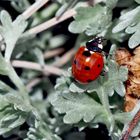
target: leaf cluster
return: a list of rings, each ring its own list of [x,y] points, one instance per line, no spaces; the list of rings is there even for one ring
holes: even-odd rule
[[[113,134],[114,128],[118,127],[116,121],[120,121],[122,123],[128,122],[131,117],[129,119],[129,114],[125,113],[128,115],[128,120],[126,119],[125,118],[125,122],[121,121],[124,120],[123,114],[118,120],[117,116],[120,116],[121,112],[118,105],[117,101],[113,102],[113,106],[117,106],[112,110],[109,108],[111,108],[109,96],[113,98],[114,93],[118,93],[119,96],[124,96],[125,92],[125,88],[123,84],[123,83],[127,78],[127,70],[124,66],[119,68],[117,64],[113,61],[109,60],[107,66],[109,69],[108,74],[104,76],[102,76],[88,86],[84,86],[71,81],[70,77],[61,77],[61,78],[57,80],[56,88],[57,92],[52,95],[51,94],[50,101],[51,103],[58,112],[62,114],[65,114],[63,119],[64,123],[70,124],[74,124],[81,123],[81,121],[85,121],[83,122],[88,123],[93,123],[93,126],[99,123],[100,122],[105,123],[109,130],[110,130],[110,134]],[[84,126],[86,127],[88,125],[87,124]],[[118,112],[119,109],[119,114]]]
[[[139,38],[140,24],[140,0],[134,0],[129,1],[121,0],[102,0],[94,6],[84,7],[80,7],[82,0],[58,0],[53,2],[46,8],[40,10],[27,22],[20,14],[13,22],[10,15],[5,11],[1,11],[0,18],[1,23],[0,28],[0,34],[2,37],[2,41],[0,45],[4,45],[4,49],[0,55],[0,76],[3,75],[9,78],[14,87],[0,80],[0,135],[7,136],[12,134],[16,134],[26,140],[61,140],[60,136],[66,133],[71,133],[66,139],[81,139],[82,133],[72,134],[71,129],[75,127],[80,131],[87,127],[94,128],[98,126],[98,123],[104,123],[107,127],[112,140],[118,140],[122,132],[122,125],[126,128],[139,108],[139,105],[130,113],[123,112],[123,98],[125,94],[125,88],[124,83],[127,79],[128,72],[127,68],[123,66],[119,67],[118,64],[110,56],[105,59],[105,65],[104,70],[108,72],[100,74],[98,79],[87,85],[83,85],[75,81],[71,74],[70,70],[62,76],[57,79],[55,89],[50,81],[49,77],[45,77],[43,73],[29,70],[25,70],[23,69],[19,77],[11,64],[11,59],[17,59],[35,62],[43,66],[46,64],[52,64],[57,59],[56,55],[52,58],[45,60],[44,56],[44,52],[50,50],[63,46],[67,42],[68,36],[61,34],[55,35],[52,28],[38,35],[27,35],[25,31],[39,24],[55,15],[59,18],[63,15],[63,13],[71,8],[75,8],[77,13],[68,28],[70,32],[80,34],[75,44],[75,48],[81,44],[83,44],[94,36],[102,36],[109,40],[112,45],[119,47],[120,43],[128,42],[129,47],[133,48],[140,44]],[[22,1],[16,0],[12,0],[11,4],[18,12],[22,12],[32,4],[27,0]],[[40,79],[40,82],[28,91],[26,86],[24,86],[33,80]],[[131,137],[136,137],[139,131],[139,123],[132,133]],[[121,7],[120,16],[119,18],[114,16],[114,10]],[[20,126],[26,123],[30,129],[20,130]],[[115,51],[112,46],[110,54],[112,57]],[[69,66],[61,67],[66,70]],[[43,97],[44,93],[48,97]],[[24,132],[23,136],[19,135]]]
[[[2,11],[1,14],[1,21],[2,25],[0,27],[0,33],[2,37],[3,40],[2,45],[4,42],[5,46],[5,51],[3,52],[3,56],[0,52],[0,64],[1,66],[0,71],[0,75],[3,75],[10,79],[11,83],[13,83],[15,87],[11,87],[6,83],[2,81],[0,81],[0,99],[1,103],[0,110],[0,119],[1,117],[0,126],[0,135],[2,135],[6,137],[12,134],[16,134],[23,138],[24,139],[30,139],[34,140],[38,139],[42,140],[47,138],[48,139],[56,140],[60,139],[57,135],[53,135],[53,134],[50,129],[48,124],[51,124],[49,115],[47,115],[46,108],[49,107],[45,100],[42,98],[36,100],[36,94],[34,93],[31,99],[29,95],[28,96],[28,92],[22,80],[21,80],[12,66],[10,62],[11,54],[13,58],[17,56],[15,54],[19,54],[19,49],[14,55],[13,51],[20,43],[20,48],[22,43],[24,43],[26,37],[25,37],[20,41],[19,39],[27,26],[27,23],[22,16],[17,17],[13,22],[10,16],[6,11]],[[42,41],[44,37],[43,35],[41,42],[40,40],[33,42],[35,44],[31,47],[34,47],[37,43],[39,47],[40,45],[40,49],[36,48],[33,52],[36,57],[36,61],[42,65],[44,65],[44,60],[43,55],[41,49],[43,49],[40,44],[42,43],[43,48],[45,46],[45,42],[48,38],[43,41]],[[30,128],[29,131],[22,136],[20,136],[20,132],[22,133],[21,129],[20,128],[24,123],[28,124]],[[63,39],[63,36],[55,36],[57,37],[51,39],[55,39],[57,43],[61,45],[64,43],[65,39]],[[29,78],[33,78],[36,74],[27,73],[26,76],[33,75]],[[59,47],[54,44],[50,43],[51,48],[52,47]],[[24,51],[27,46],[24,46],[22,54],[26,53]],[[44,111],[41,111],[41,110],[43,106]],[[32,38],[28,38],[28,40],[32,40]],[[45,119],[46,116],[48,116],[48,119]],[[57,38],[59,38],[58,40],[57,42]],[[40,54],[40,56],[37,55]]]

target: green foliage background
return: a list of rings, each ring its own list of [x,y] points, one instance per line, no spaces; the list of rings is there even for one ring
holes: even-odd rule
[[[138,104],[133,111],[128,113],[123,112],[123,98],[125,94],[125,90],[124,83],[127,79],[128,71],[126,67],[119,67],[112,57],[108,57],[105,60],[105,69],[109,70],[103,77],[102,75],[96,80],[87,85],[82,85],[74,81],[73,77],[71,76],[70,63],[62,67],[64,74],[57,79],[55,88],[47,77],[44,76],[39,84],[30,91],[28,91],[25,85],[31,80],[42,74],[41,72],[23,69],[22,73],[19,77],[10,62],[15,59],[36,62],[42,66],[45,64],[51,65],[56,60],[53,58],[45,61],[43,55],[44,51],[54,49],[66,43],[67,37],[62,34],[55,36],[52,33],[52,28],[41,33],[38,38],[37,34],[31,35],[26,34],[25,31],[39,24],[55,15],[60,16],[68,9],[75,8],[77,12],[73,20],[68,27],[69,31],[72,33],[77,33],[78,37],[75,43],[75,49],[96,35],[104,37],[111,42],[112,45],[107,47],[111,48],[109,53],[113,56],[114,52],[117,47],[126,47],[124,46],[120,46],[121,43],[128,42],[128,45],[131,49],[140,44],[140,0],[102,0],[94,6],[84,7],[80,7],[81,0],[58,0],[52,2],[48,7],[41,10],[32,16],[32,21],[26,21],[21,14],[13,21],[9,13],[2,9],[0,15],[1,26],[0,24],[1,46],[5,47],[4,55],[0,53],[0,74],[8,77],[15,86],[15,88],[10,87],[10,86],[2,81],[0,81],[0,134],[6,137],[12,134],[16,134],[23,139],[28,140],[60,140],[63,133],[68,132],[74,127],[78,127],[79,131],[81,131],[87,127],[93,128],[97,126],[98,123],[104,123],[107,127],[112,140],[118,140],[120,137],[123,130],[131,120],[139,108]],[[31,5],[28,0],[10,0],[13,7],[20,13],[21,13]],[[131,136],[136,140],[140,129],[140,125],[138,123]],[[119,18],[114,16],[113,10],[118,8],[121,9]],[[26,122],[29,126],[29,130],[20,130],[20,127]],[[43,99],[43,93],[44,89],[48,94],[47,98]],[[80,140],[80,137],[76,139],[71,136],[71,139],[76,140]]]

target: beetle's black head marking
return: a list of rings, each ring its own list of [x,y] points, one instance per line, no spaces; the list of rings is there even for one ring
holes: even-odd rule
[[[100,52],[101,54],[102,50],[102,44],[105,39],[102,38],[104,37],[98,37],[94,38],[94,39],[87,42],[86,44],[86,48],[90,51],[96,52]]]

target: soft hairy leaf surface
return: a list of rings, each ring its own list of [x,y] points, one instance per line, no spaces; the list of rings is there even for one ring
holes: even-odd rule
[[[134,0],[139,4],[140,4],[140,0]]]
[[[139,6],[134,9],[124,13],[123,15],[123,11],[121,16],[120,16],[118,24],[114,27],[113,31],[114,33],[119,32],[125,29],[125,32],[129,34],[134,34],[130,37],[129,42],[129,47],[132,48],[133,48],[140,44],[139,35],[140,37],[140,6]]]
[[[125,88],[123,84],[123,82],[127,80],[128,71],[126,67],[120,67],[120,69],[116,62],[111,60],[111,61],[108,62],[108,67],[109,69],[107,74],[106,72],[106,75],[102,78],[101,78],[97,81],[95,82],[97,82],[99,86],[97,87],[96,85],[95,88],[89,89],[88,88],[88,92],[92,92],[94,91],[99,92],[100,95],[101,90],[105,92],[105,94],[112,96],[115,90],[120,96],[124,96],[125,92]]]
[[[13,101],[9,102],[9,100],[4,96],[0,96],[0,103],[1,101],[0,110],[0,133],[1,135],[9,132],[21,125],[26,121],[27,116],[27,112],[25,112],[19,109],[20,108],[16,108],[15,109],[14,104],[10,103]]]
[[[4,39],[4,40],[6,44],[5,58],[8,60],[10,59],[12,52],[18,39],[21,35],[22,33],[25,29],[27,25],[27,23],[22,16],[18,16],[16,20],[12,22],[12,20],[10,16],[6,11],[2,11],[0,17],[2,25],[1,27],[0,25],[0,33]]]
[[[27,138],[23,139],[26,140],[61,140],[60,137],[59,137],[55,134],[53,134],[50,130],[48,126],[45,122],[41,121],[37,121],[36,119],[34,126],[30,127],[28,133],[27,134]]]
[[[110,60],[108,60],[108,64],[107,65],[109,69],[108,74],[107,72],[105,76],[102,76],[96,80],[87,85],[78,84],[74,83],[71,83],[69,78],[68,77],[66,78],[62,77],[57,80],[57,82],[56,86],[58,91],[55,94],[51,95],[50,100],[51,103],[58,112],[62,114],[64,113],[64,122],[67,123],[77,123],[82,119],[86,122],[94,121],[92,122],[97,123],[101,122],[105,123],[110,131],[111,132],[113,131],[115,123],[115,120],[110,109],[109,99],[108,95],[112,96],[113,95],[115,91],[121,96],[124,96],[125,92],[125,88],[123,84],[123,82],[127,80],[127,77],[128,71],[126,67],[119,67],[114,61]],[[86,93],[86,91],[92,94],[96,94],[96,92],[100,100],[100,104],[97,100],[94,95],[88,96]],[[120,120],[123,119],[121,115]]]
[[[95,34],[99,33],[104,30],[109,23],[111,19],[111,14],[107,11],[106,7],[101,6],[101,5],[98,4],[93,7],[81,7],[77,9],[77,15],[73,18],[75,18],[75,22],[74,20],[69,26],[69,30],[73,33],[78,33],[85,32],[89,35],[97,35]]]
[[[74,93],[82,93],[86,90],[80,88],[74,83],[72,83],[69,88],[70,91]]]
[[[59,113],[66,113],[64,117],[64,122],[67,123],[76,123],[83,119],[85,122],[89,122],[97,115],[104,111],[100,104],[95,101],[87,95],[86,94],[70,93],[62,95],[63,94],[58,94],[58,91],[53,99],[52,97],[51,103],[54,107]]]
[[[5,61],[5,60],[0,52],[0,67],[1,65],[0,70],[0,74],[5,75],[7,75],[9,71],[9,68]]]
[[[106,3],[107,7],[113,9],[116,5],[118,1],[119,0],[106,0]]]

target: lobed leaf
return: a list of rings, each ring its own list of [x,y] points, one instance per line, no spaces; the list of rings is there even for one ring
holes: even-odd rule
[[[56,35],[58,36],[54,36],[53,38],[50,38],[49,43],[50,47],[53,48],[59,47],[63,45],[65,44],[63,43],[65,43],[67,39],[66,36],[62,35]]]
[[[140,4],[140,0],[134,0],[139,4]]]
[[[109,66],[108,78],[109,76],[108,81],[110,84],[111,84],[113,88],[120,96],[124,96],[125,94],[125,88],[123,84],[123,82],[127,80],[128,71],[126,67],[122,67],[118,68],[118,66],[114,61],[110,61],[109,64],[108,68]]]
[[[69,90],[74,93],[84,93],[85,90],[81,88],[78,87],[75,83],[71,83],[70,87],[69,85]]]
[[[5,75],[7,75],[9,71],[9,68],[5,61],[5,60],[0,52],[0,67],[1,65],[0,70],[0,74]]]
[[[107,12],[107,8],[102,6],[98,4],[93,7],[81,7],[77,9],[77,15],[73,18],[75,18],[75,22],[74,20],[69,26],[69,30],[73,33],[79,33],[86,32],[87,35],[94,35],[104,30],[109,23],[111,19],[111,14]]]
[[[118,1],[119,0],[106,0],[106,3],[107,7],[113,9],[116,5]]]
[[[35,124],[29,128],[29,130],[27,134],[27,138],[23,139],[26,140],[61,140],[60,137],[59,138],[56,134],[52,134],[52,133],[49,128],[47,124],[45,122],[41,121],[35,120]]]
[[[81,120],[84,120],[84,122],[91,122],[97,123],[101,122],[106,124],[111,134],[113,130],[115,125],[115,120],[110,109],[109,99],[108,96],[113,96],[115,90],[120,96],[124,96],[125,92],[125,88],[123,84],[123,82],[127,80],[127,77],[128,71],[126,67],[119,67],[116,63],[115,61],[109,60],[108,61],[108,66],[109,70],[107,74],[106,75],[101,77],[87,85],[78,84],[69,82],[69,83],[66,82],[68,77],[66,78],[62,78],[62,77],[57,80],[57,85],[56,83],[57,88],[57,92],[51,96],[50,101],[51,103],[57,111],[61,114],[65,114],[63,119],[65,124],[66,123],[71,124],[77,123]],[[100,104],[95,100],[97,100],[94,95],[89,96],[85,93],[86,91],[93,94],[97,94],[100,100]]]
[[[1,110],[0,113],[0,135],[2,135],[6,133],[10,133],[9,132],[23,124],[26,120],[28,114],[25,112],[17,108],[16,110],[13,105],[13,104],[8,102],[7,98],[4,96],[0,96],[0,100],[1,104],[0,109]]]
[[[129,34],[134,34],[130,37],[129,42],[129,47],[132,48],[133,48],[139,45],[140,43],[140,39],[139,41],[140,32],[139,34],[140,30],[140,6],[136,7],[136,8],[125,13],[120,16],[118,24],[114,27],[112,31],[115,33],[119,32],[125,29],[125,32]]]
[[[104,111],[100,104],[98,103],[87,95],[85,94],[72,93],[66,94],[64,96],[61,94],[55,93],[58,95],[54,95],[55,97],[50,101],[51,103],[59,113],[66,113],[64,117],[64,122],[69,124],[70,123],[76,123],[83,119],[85,122],[89,122],[97,115]]]
[[[108,73],[106,73],[105,77],[101,78],[101,77],[96,81],[98,85],[91,89],[88,89],[89,94],[90,93],[94,91],[98,92],[100,94],[101,91],[106,92],[103,94],[106,94],[112,96],[114,93],[115,90],[120,96],[124,96],[125,94],[125,88],[123,84],[123,82],[127,80],[128,71],[126,67],[123,67],[123,66],[119,68],[119,67],[116,62],[111,60],[112,61],[108,60],[108,69],[109,67]]]
[[[21,35],[23,31],[24,31],[27,26],[27,23],[22,16],[18,16],[16,20],[12,22],[10,15],[5,11],[2,11],[0,17],[2,24],[2,26],[0,28],[0,33],[4,39],[4,40],[6,44],[5,56],[6,60],[10,61],[9,60],[10,58],[13,50],[17,41]]]
[[[42,66],[44,66],[45,63],[44,60],[43,52],[38,48],[35,48],[33,51],[34,54],[37,60],[36,61]]]

